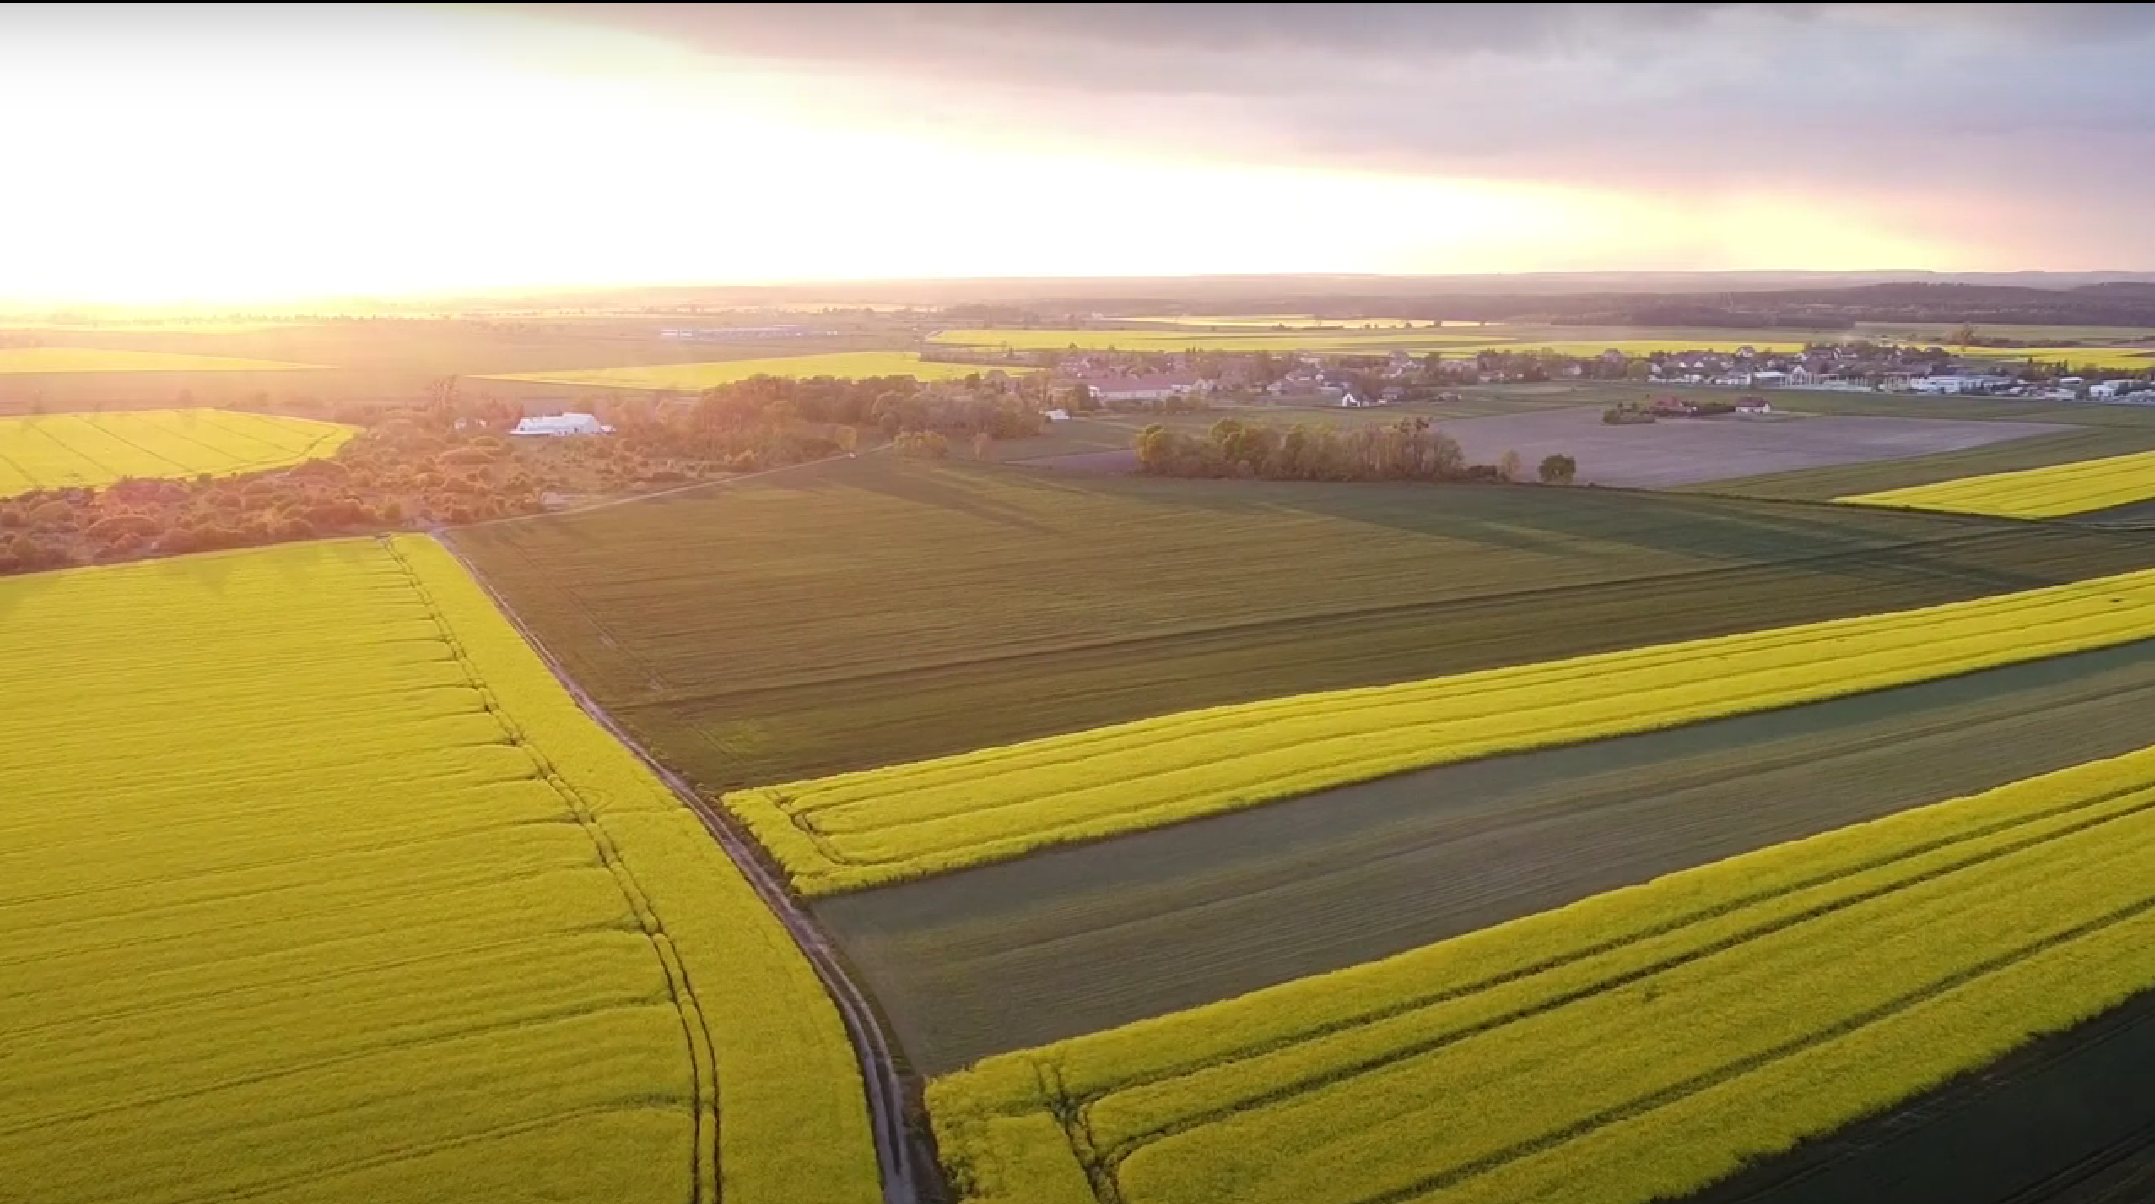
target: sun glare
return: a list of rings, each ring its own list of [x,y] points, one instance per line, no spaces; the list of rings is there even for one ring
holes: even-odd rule
[[[993,144],[870,125],[819,108],[807,84],[753,65],[695,55],[652,39],[477,9],[316,9],[133,11],[127,23],[94,9],[21,8],[0,15],[0,106],[44,115],[10,132],[15,185],[0,193],[0,223],[13,232],[2,288],[11,300],[205,304],[543,286],[963,276],[1287,272],[1461,272],[1634,266],[1653,257],[1720,267],[1731,249],[1757,257],[1757,230],[1771,227],[1774,267],[1823,251],[1854,265],[1887,249],[1808,210],[1663,205],[1531,185],[1145,158],[1140,147],[1079,153],[1007,137]]]

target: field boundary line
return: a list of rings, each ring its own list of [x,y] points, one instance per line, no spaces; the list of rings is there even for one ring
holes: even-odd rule
[[[1251,1108],[1266,1106],[1430,1052],[1466,1038],[1703,959],[1811,921],[2106,825],[2155,812],[2155,797],[2146,797],[2124,809],[2074,821],[2056,830],[2014,840],[1907,877],[1899,877],[1849,894],[1823,900],[1788,915],[1772,918],[1693,949],[1675,951],[1651,963],[1622,970],[1566,992],[1481,1021],[1465,1029],[1432,1036],[1290,1083],[1127,1138],[1106,1155],[1115,1164],[1151,1142]],[[1312,1027],[1287,1039],[1210,1062],[1128,1078],[1073,1100],[1082,1109],[1128,1090],[1170,1082],[1468,998],[1726,916],[1737,915],[1780,899],[1912,859],[2151,792],[2135,785],[1919,843],[1646,926],[1640,930],[1462,984]]]
[[[444,532],[434,537],[483,591],[583,711],[649,770],[699,821],[789,933],[823,985],[853,1043],[862,1074],[885,1204],[927,1204],[948,1198],[928,1138],[907,1131],[906,1118],[915,1095],[899,1065],[880,1018],[821,929],[762,860],[750,838],[734,826],[733,821],[633,738],[568,674],[560,660],[523,621],[490,582]],[[604,504],[643,500],[642,496]],[[705,482],[689,488],[730,482]]]
[[[796,470],[834,462],[880,451],[883,447],[869,448],[867,453],[849,452],[729,477],[720,480],[695,482],[658,491],[608,499],[579,506],[531,514],[511,515],[460,526],[477,527],[579,514],[668,497],[701,489],[722,487]],[[457,559],[464,561],[462,554],[457,553]]]
[[[2155,896],[2149,896],[2029,942],[1902,993],[1882,1003],[1723,1066],[1716,1067],[1636,1099],[1608,1107],[1571,1124],[1356,1202],[1360,1204],[1400,1204],[1468,1181],[1513,1162],[1542,1153],[1616,1123],[1646,1115],[1721,1084],[1734,1081],[1802,1053],[1819,1048],[2032,959],[2155,911]]]
[[[496,704],[493,689],[466,650],[456,630],[427,587],[425,581],[395,545],[394,537],[378,537],[377,543],[405,577],[474,689],[481,693],[486,710],[512,742],[528,754],[540,778],[560,797],[592,842],[601,865],[610,873],[639,923],[657,959],[688,1049],[692,1087],[691,1198],[695,1204],[720,1204],[722,1180],[718,1126],[722,1123],[715,1043],[685,966],[655,907],[594,808],[560,772],[546,751],[527,736],[519,723]]]

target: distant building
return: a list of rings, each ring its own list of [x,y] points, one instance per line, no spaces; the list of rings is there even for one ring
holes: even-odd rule
[[[1748,396],[1739,399],[1735,404],[1735,411],[1740,414],[1762,414],[1772,412],[1772,405],[1763,397]]]
[[[1169,399],[1203,389],[1203,382],[1194,376],[1181,374],[1156,374],[1136,376],[1093,377],[1083,380],[1096,399],[1106,403]]]
[[[525,417],[510,431],[510,435],[547,436],[553,437],[595,435],[612,432],[613,427],[602,424],[594,415],[579,413],[565,413],[560,415],[541,417]]]

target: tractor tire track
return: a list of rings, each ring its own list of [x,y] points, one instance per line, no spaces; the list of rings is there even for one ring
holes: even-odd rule
[[[906,1125],[917,1087],[900,1067],[892,1043],[864,991],[854,982],[828,938],[787,891],[782,879],[763,860],[757,847],[729,816],[655,758],[633,738],[566,672],[565,668],[448,535],[437,530],[433,536],[472,577],[586,714],[643,763],[699,820],[787,930],[824,985],[854,1045],[865,1085],[885,1204],[933,1204],[944,1199],[938,1166],[926,1137]]]

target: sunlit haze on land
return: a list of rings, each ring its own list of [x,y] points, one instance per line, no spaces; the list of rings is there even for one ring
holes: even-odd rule
[[[0,105],[10,115],[0,294],[20,301],[195,302],[548,286],[972,276],[1773,268],[2087,269],[2155,267],[2155,227],[2142,216],[2155,189],[2155,19],[2107,6],[1299,6],[893,6],[883,9],[567,5],[472,8],[0,8]]]

